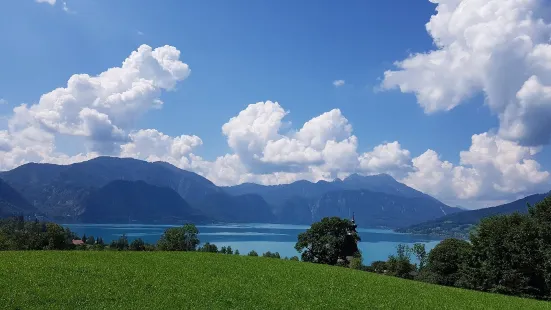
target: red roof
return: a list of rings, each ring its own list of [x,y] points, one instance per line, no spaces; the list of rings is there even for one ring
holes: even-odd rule
[[[84,243],[84,241],[80,240],[72,240],[73,245],[83,245]]]

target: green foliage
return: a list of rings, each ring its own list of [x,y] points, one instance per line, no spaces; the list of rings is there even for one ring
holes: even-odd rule
[[[476,232],[471,235],[472,255],[465,275],[469,280],[463,280],[463,285],[480,290],[522,296],[542,297],[549,293],[545,282],[545,275],[542,263],[544,259],[542,252],[538,250],[540,246],[537,226],[532,217],[518,214],[509,215],[492,217],[482,220]]]
[[[111,249],[121,251],[130,249],[129,248],[129,244],[127,236],[124,233],[119,239],[115,240],[112,241],[109,247]]]
[[[349,268],[354,269],[361,270],[363,268],[362,259],[357,257],[353,257],[350,262]]]
[[[69,229],[65,229],[60,225],[53,223],[43,223],[36,220],[32,221],[25,221],[23,217],[15,217],[0,220],[0,250],[65,250],[74,248],[71,241],[75,237]]]
[[[295,261],[300,261],[299,257],[298,256],[294,256],[292,257],[288,260]]]
[[[314,223],[306,232],[299,234],[298,241],[295,246],[296,251],[301,252],[302,260],[306,262],[311,262],[323,264],[336,265],[341,260],[346,260],[346,256],[351,256],[357,251],[356,242],[361,241],[358,234],[348,235],[354,228],[353,223],[346,219],[341,219],[337,217],[327,217],[318,222]]]
[[[411,251],[416,257],[419,262],[420,262],[419,265],[418,270],[421,270],[426,266],[428,257],[427,256],[426,247],[425,249],[425,244],[419,243],[415,243],[412,248]]]
[[[145,251],[145,242],[140,238],[133,240],[131,244],[130,245],[130,250],[135,251]]]
[[[218,253],[218,249],[216,245],[215,244],[211,244],[207,242],[203,246],[198,249],[198,251],[203,252]]]
[[[240,253],[238,249],[236,249],[234,253],[236,255],[240,255]]]
[[[368,271],[382,274],[386,272],[387,268],[387,264],[385,261],[375,261],[371,263],[371,264],[367,269]]]
[[[468,260],[471,254],[472,248],[471,244],[467,241],[453,238],[449,238],[442,241],[433,249],[429,252],[428,259],[427,271],[421,276],[425,277],[425,281],[442,285],[453,286],[458,285],[457,283],[465,269],[465,264]]]
[[[89,236],[91,237],[88,237],[85,241],[86,244],[90,245],[94,245],[95,243],[95,238],[93,236]]]
[[[408,246],[400,243],[397,247],[397,251],[396,255],[391,255],[386,263],[387,273],[389,275],[407,279],[413,279],[414,275],[413,273],[416,271],[416,266],[411,263],[411,257],[412,250]]]
[[[259,256],[257,252],[253,250],[251,251],[246,255],[249,256],[257,257]]]
[[[199,243],[198,234],[199,232],[195,225],[191,224],[187,224],[182,227],[174,228],[168,228],[161,237],[157,244],[158,249],[164,251],[195,251]]]
[[[281,260],[190,252],[153,252],[147,255],[129,251],[80,252],[74,251],[51,251],[29,252],[5,252],[0,255],[0,309],[223,309],[376,309],[383,310],[406,309],[515,309],[549,309],[549,303],[533,300],[432,285],[362,272],[355,272],[347,268],[332,268],[324,265],[298,263]]]
[[[281,258],[279,253],[277,252],[273,253],[269,251],[264,253],[263,252],[262,257],[275,258],[279,259]]]

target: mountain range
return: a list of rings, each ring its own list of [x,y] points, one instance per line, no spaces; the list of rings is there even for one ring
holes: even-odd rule
[[[524,214],[528,212],[528,205],[533,205],[545,199],[551,192],[544,194],[534,194],[515,201],[498,206],[461,212],[448,215],[432,220],[396,230],[399,232],[421,234],[425,234],[466,238],[473,227],[479,223],[482,218],[498,215],[511,214],[516,212]]]
[[[365,227],[380,226],[395,228],[407,226],[438,218],[444,215],[460,212],[460,209],[447,206],[434,198],[398,182],[388,175],[363,176],[354,174],[342,180],[313,182],[299,181],[289,184],[269,186],[247,183],[230,187],[219,187],[200,175],[176,167],[164,162],[148,162],[129,158],[99,157],[88,161],[67,165],[29,163],[0,174],[3,186],[11,190],[0,192],[0,199],[5,199],[6,192],[11,202],[2,204],[0,212],[11,214],[19,212],[39,213],[59,222],[82,222],[103,223],[132,221],[137,222],[248,222],[271,223],[309,224],[326,216],[348,217],[355,213],[358,224]]]

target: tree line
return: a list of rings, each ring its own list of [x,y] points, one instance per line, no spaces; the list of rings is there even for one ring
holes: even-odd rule
[[[485,218],[470,232],[468,240],[449,238],[442,241],[427,254],[424,244],[415,244],[411,247],[402,244],[397,247],[396,254],[389,256],[388,260],[372,262],[368,267],[362,264],[361,253],[357,252],[352,258],[346,261],[346,267],[435,284],[494,293],[547,300],[551,300],[551,195],[533,206],[528,205],[529,212],[525,214],[516,213]],[[312,232],[305,233],[297,245],[297,249],[303,250],[303,260],[336,265],[344,235],[335,234],[336,230],[326,225],[325,239],[311,238]],[[326,248],[327,244],[337,245],[334,249]],[[412,263],[412,257],[417,259],[417,263]]]
[[[187,224],[181,227],[174,227],[166,229],[156,244],[147,243],[141,238],[134,239],[131,243],[125,234],[107,244],[104,241],[102,237],[87,236],[86,234],[79,236],[68,228],[55,223],[43,222],[36,220],[26,221],[23,215],[0,220],[0,251],[37,250],[78,250],[101,251],[105,250],[122,251],[192,251],[236,255],[242,255],[236,248],[235,252],[230,246],[224,246],[219,249],[215,244],[206,243],[200,246],[199,231],[195,225]],[[254,250],[249,252],[246,256],[258,256],[282,259],[278,252],[266,252],[260,255]],[[299,261],[298,256],[284,259]]]

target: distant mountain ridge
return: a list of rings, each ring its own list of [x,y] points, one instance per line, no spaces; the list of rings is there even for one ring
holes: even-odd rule
[[[143,181],[135,181],[115,180],[95,191],[91,193],[83,203],[85,210],[81,216],[81,221],[89,223],[126,223],[130,222],[149,223],[201,222],[208,221],[208,218],[199,211],[191,207],[180,195],[170,188],[151,185]]]
[[[23,197],[14,189],[11,186],[1,179],[0,180],[0,217],[4,217],[18,215],[31,216],[37,214],[38,210]]]
[[[94,159],[69,165],[40,164],[30,163],[0,174],[2,178],[37,210],[58,221],[67,222],[93,221],[98,222],[135,218],[139,221],[148,221],[143,212],[150,209],[152,220],[171,218],[181,220],[191,220],[206,219],[217,222],[248,222],[309,224],[326,216],[348,217],[355,211],[359,225],[368,226],[401,227],[429,220],[462,210],[447,206],[434,198],[398,182],[389,175],[362,176],[354,174],[342,180],[313,182],[299,181],[289,184],[266,186],[248,183],[230,187],[219,187],[198,174],[183,170],[164,162],[148,162],[130,158],[99,157]],[[141,185],[148,194],[162,200],[161,189],[155,189],[145,185],[168,189],[178,194],[184,202],[173,197],[169,206],[157,206],[166,213],[166,217],[138,201],[124,198],[121,193],[133,194]],[[149,200],[147,195],[141,198],[155,206],[155,200]],[[121,210],[104,209],[104,205]],[[132,205],[141,210],[133,210]],[[188,212],[190,207],[195,212]]]
[[[299,224],[309,224],[326,216],[350,217],[353,211],[356,215],[356,219],[359,225],[366,227],[372,226],[401,227],[461,211],[460,209],[450,207],[432,197],[407,186],[397,181],[389,175],[385,174],[366,176],[353,174],[343,180],[337,179],[331,182],[324,181],[312,182],[302,180],[288,184],[266,186],[252,183],[245,183],[240,185],[222,188],[230,194],[257,194],[261,196],[269,203],[273,205],[277,221],[282,223]]]
[[[132,181],[143,181],[149,184],[172,189],[194,208],[201,210],[203,205],[210,200],[211,196],[218,195],[222,201],[217,206],[209,206],[209,211],[214,214],[221,214],[216,209],[232,209],[242,200],[226,193],[207,179],[195,173],[183,170],[163,162],[152,163],[131,158],[99,157],[88,161],[67,165],[40,164],[30,163],[0,174],[3,179],[31,202],[35,207],[51,217],[61,221],[80,221],[80,217],[86,210],[85,202],[93,192],[113,181],[119,180]],[[211,220],[223,221],[226,219],[214,217]]]
[[[430,221],[420,223],[404,228],[397,230],[398,232],[422,234],[428,234],[446,236],[452,236],[464,238],[468,237],[469,231],[483,218],[496,215],[511,214],[515,212],[524,213],[528,213],[528,208],[527,204],[533,205],[541,201],[551,194],[551,192],[544,194],[534,194],[512,202],[493,207],[466,211],[441,217]]]

